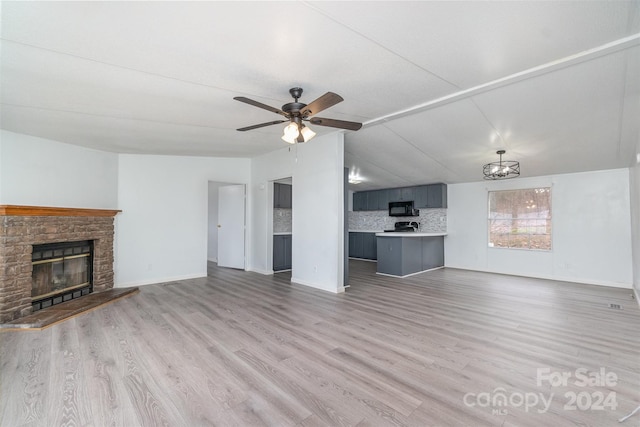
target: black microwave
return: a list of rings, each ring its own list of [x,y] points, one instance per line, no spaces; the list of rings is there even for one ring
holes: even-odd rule
[[[389,202],[389,216],[395,217],[402,216],[419,216],[419,210],[414,209],[414,201],[403,201],[401,202]]]

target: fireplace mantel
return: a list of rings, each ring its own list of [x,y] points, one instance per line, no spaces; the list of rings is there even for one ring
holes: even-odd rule
[[[56,207],[34,206],[8,205],[0,205],[0,216],[53,216],[64,217],[68,216],[79,217],[113,217],[122,211],[120,210],[97,209],[77,208]]]

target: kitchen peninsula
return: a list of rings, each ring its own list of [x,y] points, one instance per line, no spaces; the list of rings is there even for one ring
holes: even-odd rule
[[[447,233],[399,232],[376,233],[377,245],[377,273],[397,277],[404,277],[444,266],[444,237]]]

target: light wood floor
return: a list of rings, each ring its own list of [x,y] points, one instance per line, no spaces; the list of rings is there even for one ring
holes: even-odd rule
[[[625,290],[447,269],[443,269],[404,279],[376,276],[374,263],[351,261],[351,287],[346,294],[334,295],[289,283],[290,273],[265,276],[210,266],[209,278],[140,287],[140,293],[44,330],[0,333],[0,422],[1,426],[198,426],[221,425],[252,426],[458,426],[639,426],[640,413],[619,425],[616,420],[640,405],[640,311],[629,290]],[[566,386],[536,385],[537,370],[546,368],[552,373],[605,370],[618,376],[615,385],[580,387],[573,376]],[[571,391],[582,398],[578,403],[597,403],[599,393],[615,393],[616,410],[565,410]],[[521,401],[541,395],[552,403],[545,413],[541,402],[527,411]],[[502,393],[509,399],[506,406],[486,406],[486,400]],[[609,309],[609,303],[620,304],[623,310]]]

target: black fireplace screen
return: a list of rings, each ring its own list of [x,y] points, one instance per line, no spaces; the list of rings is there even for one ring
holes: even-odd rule
[[[81,241],[79,242],[64,242],[51,244],[37,245],[33,247],[32,260],[32,303],[34,311],[91,293],[92,287],[93,241]]]

